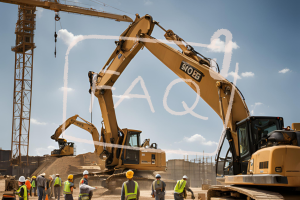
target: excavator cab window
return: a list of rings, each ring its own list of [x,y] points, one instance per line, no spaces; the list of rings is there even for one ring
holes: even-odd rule
[[[243,157],[249,157],[250,150],[249,145],[249,143],[247,131],[247,123],[245,123],[241,125],[238,128],[238,134],[239,144],[239,148],[240,156]]]
[[[253,141],[255,149],[253,150],[255,151],[264,147],[265,147],[266,143],[266,139],[269,133],[270,133],[275,130],[281,130],[283,125],[282,119],[281,121],[279,117],[275,118],[275,117],[270,118],[266,117],[265,118],[261,117],[257,118],[253,118],[251,121],[251,134]]]
[[[134,147],[138,147],[140,146],[139,137],[140,139],[139,135],[141,134],[137,133],[131,133],[129,137],[128,138],[128,145]]]
[[[242,174],[246,174],[247,172],[248,160],[250,159],[251,155],[250,145],[249,142],[249,137],[248,124],[249,123],[245,122],[241,124],[240,124],[237,129],[238,137],[239,149],[241,165],[241,172]]]
[[[138,149],[124,149],[122,157],[123,163],[124,164],[139,164],[139,158],[140,150]],[[128,132],[127,137],[126,144],[127,146],[136,147],[140,147],[140,132],[136,132],[130,131],[132,132]]]

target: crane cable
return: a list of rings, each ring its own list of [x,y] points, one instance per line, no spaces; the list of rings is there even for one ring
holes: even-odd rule
[[[55,49],[54,54],[56,59],[56,50],[57,36],[58,36],[56,32],[56,22],[58,22],[59,21],[61,29],[62,29],[61,21],[60,20],[59,13],[57,12],[55,12],[55,19],[54,17],[55,21],[55,31],[54,35],[55,41]]]

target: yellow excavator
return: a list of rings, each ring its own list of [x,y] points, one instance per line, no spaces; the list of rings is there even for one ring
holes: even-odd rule
[[[93,179],[101,179],[101,185],[111,190],[112,190],[121,185],[125,178],[124,173],[129,169],[135,170],[135,179],[139,179],[139,185],[142,187],[148,188],[151,184],[154,178],[153,171],[165,171],[166,167],[166,160],[164,151],[157,149],[157,144],[155,143],[150,144],[150,139],[145,139],[143,143],[140,145],[141,131],[130,129],[120,129],[119,142],[112,147],[117,149],[116,155],[119,160],[118,165],[113,167],[109,166],[107,162],[108,160],[106,156],[110,156],[106,149],[110,145],[105,142],[105,129],[102,127],[100,135],[96,127],[91,123],[77,115],[74,115],[66,120],[62,125],[57,128],[55,132],[50,138],[56,140],[63,132],[73,124],[74,125],[87,131],[91,134],[95,148],[95,153],[102,159],[106,159],[105,165],[106,169],[100,173],[95,173]],[[79,117],[82,121],[77,120]],[[78,175],[82,177],[82,174]]]
[[[60,149],[55,149],[52,151],[51,152],[51,156],[54,157],[72,156],[74,155],[74,143],[72,142],[67,142],[67,140],[63,138],[51,138],[58,142],[59,148]]]
[[[219,148],[219,152],[217,156],[217,164],[223,159],[224,166],[225,183],[233,185],[210,188],[207,199],[225,198],[256,199],[264,198],[275,199],[293,198],[300,194],[296,191],[300,186],[300,158],[296,155],[300,153],[300,137],[299,124],[295,123],[291,127],[284,128],[283,117],[269,117],[251,116],[248,109],[243,96],[239,89],[233,84],[220,75],[219,70],[215,71],[211,65],[209,59],[199,53],[171,30],[166,30],[148,14],[143,17],[136,15],[136,19],[121,35],[119,41],[115,42],[117,47],[99,73],[89,72],[90,90],[98,99],[105,128],[101,131],[102,153],[106,155],[106,168],[118,171],[119,167],[124,165],[124,146],[118,146],[124,143],[126,139],[124,131],[118,127],[114,107],[111,88],[129,63],[141,48],[145,47],[164,64],[191,87],[222,119],[225,129]],[[152,37],[151,34],[155,25],[165,31],[165,38],[176,43],[182,51],[181,52]],[[229,146],[225,160],[220,157],[220,153],[226,136]],[[139,169],[144,164],[136,162],[135,169]],[[142,161],[143,152],[139,152]],[[284,192],[289,189],[288,193]]]

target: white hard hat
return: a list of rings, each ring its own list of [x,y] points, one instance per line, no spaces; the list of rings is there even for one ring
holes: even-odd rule
[[[89,173],[86,169],[83,173],[83,175],[88,175]]]
[[[25,182],[25,177],[24,176],[20,176],[19,178],[19,182]]]
[[[184,174],[183,179],[187,179],[189,178],[185,175]]]
[[[158,174],[154,177],[159,178],[161,178],[161,176],[162,175]]]
[[[47,174],[43,173],[42,172],[41,176],[45,176]]]

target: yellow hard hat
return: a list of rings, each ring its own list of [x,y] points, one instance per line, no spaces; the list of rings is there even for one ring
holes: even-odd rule
[[[73,179],[73,175],[68,175],[68,179],[71,180]]]
[[[132,179],[134,174],[135,173],[131,170],[130,170],[126,172],[126,176],[128,179]]]
[[[36,178],[36,176],[32,176],[32,179]]]

